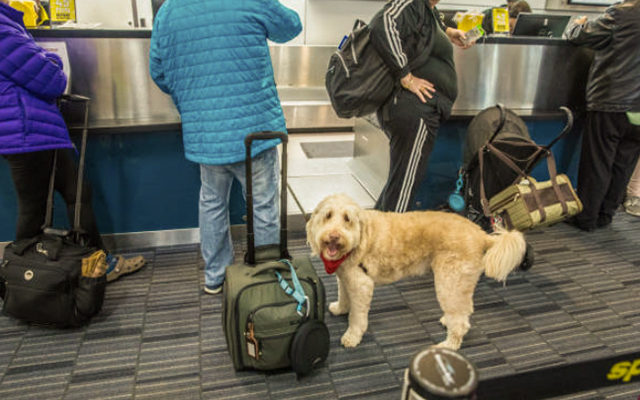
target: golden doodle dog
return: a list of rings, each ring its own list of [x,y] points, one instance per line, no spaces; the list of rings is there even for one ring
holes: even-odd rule
[[[406,277],[425,274],[429,270],[433,271],[437,299],[444,314],[440,321],[447,328],[447,339],[437,346],[458,350],[470,326],[469,318],[473,311],[473,296],[476,285],[482,273],[500,282],[505,281],[508,275],[523,262],[526,251],[526,244],[523,234],[517,231],[501,231],[489,235],[476,224],[457,214],[438,211],[416,211],[404,213],[383,212],[363,209],[345,194],[334,194],[323,199],[316,207],[306,225],[307,241],[313,252],[323,259],[326,271],[330,274],[336,272],[338,280],[338,300],[329,304],[329,311],[335,315],[348,314],[348,328],[340,340],[345,347],[354,347],[359,344],[368,327],[368,315],[375,285],[392,283]]]

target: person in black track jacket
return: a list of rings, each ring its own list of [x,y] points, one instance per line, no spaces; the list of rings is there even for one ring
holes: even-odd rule
[[[592,21],[587,21],[586,17],[579,18],[567,27],[566,34],[571,44],[592,49],[596,52],[589,71],[586,93],[587,111],[578,173],[577,192],[583,204],[583,210],[571,223],[583,231],[590,231],[610,224],[613,216],[625,197],[626,188],[640,155],[640,125],[636,125],[637,116],[640,111],[640,0],[627,0],[610,7],[600,16]]]
[[[413,200],[425,173],[439,126],[450,116],[453,103],[457,95],[457,78],[453,57],[453,44],[466,49],[464,32],[444,25],[435,6],[439,0],[391,0],[370,20],[371,40],[390,69],[400,82],[399,86],[377,113],[378,120],[390,142],[390,169],[388,179],[374,207],[382,211],[404,212],[413,208]]]

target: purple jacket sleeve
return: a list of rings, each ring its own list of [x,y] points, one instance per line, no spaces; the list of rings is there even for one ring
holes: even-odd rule
[[[0,61],[0,72],[7,79],[38,97],[47,100],[52,100],[64,93],[67,82],[67,78],[63,71],[62,61],[57,55],[45,52],[42,48],[37,45],[31,37],[21,32],[17,32],[0,36],[0,53],[5,55]]]

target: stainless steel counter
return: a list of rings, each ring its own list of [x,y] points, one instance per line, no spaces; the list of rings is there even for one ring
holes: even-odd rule
[[[90,127],[95,130],[106,130],[121,131],[125,129],[145,129],[151,127],[155,129],[179,129],[180,117],[170,97],[158,89],[149,75],[149,55],[150,31],[121,31],[35,30],[34,35],[39,42],[65,41],[71,65],[71,92],[91,96]],[[292,130],[301,129],[351,130],[355,121],[338,118],[333,111],[324,88],[324,72],[328,58],[333,51],[333,47],[272,46],[271,51],[276,82],[288,128]]]
[[[584,106],[585,90],[588,71],[593,56],[591,51],[570,46],[566,41],[558,39],[516,38],[497,38],[492,42],[488,38],[487,43],[482,43],[465,50],[456,49],[454,56],[458,77],[459,96],[454,105],[454,114],[461,114],[465,110],[478,111],[500,102],[515,110],[542,112],[556,110],[561,106],[567,106],[574,110],[582,110]]]
[[[555,110],[561,105],[567,105],[576,110],[583,108],[584,90],[591,55],[588,51],[570,46],[563,40],[545,39],[489,38],[467,50],[455,49],[454,55],[458,74],[459,96],[454,105],[454,115],[470,115],[499,101],[514,109],[532,113],[548,110]],[[148,73],[148,62],[150,31],[52,30],[34,30],[34,35],[38,41],[66,41],[71,67],[71,92],[89,96],[93,100],[90,115],[90,125],[93,129],[122,131],[128,129],[178,129],[180,117],[170,97],[163,93],[155,86]],[[288,126],[292,130],[351,130],[356,121],[338,118],[333,111],[324,88],[324,77],[329,58],[336,49],[332,46],[272,46],[271,51],[276,81]]]

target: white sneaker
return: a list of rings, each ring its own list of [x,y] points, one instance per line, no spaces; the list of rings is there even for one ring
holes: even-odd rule
[[[204,290],[205,293],[207,294],[214,295],[222,292],[223,286],[223,284],[220,284],[216,286],[209,286],[205,285]]]
[[[623,204],[625,211],[629,214],[640,217],[640,197],[636,196],[630,196],[632,197],[627,197]]]

